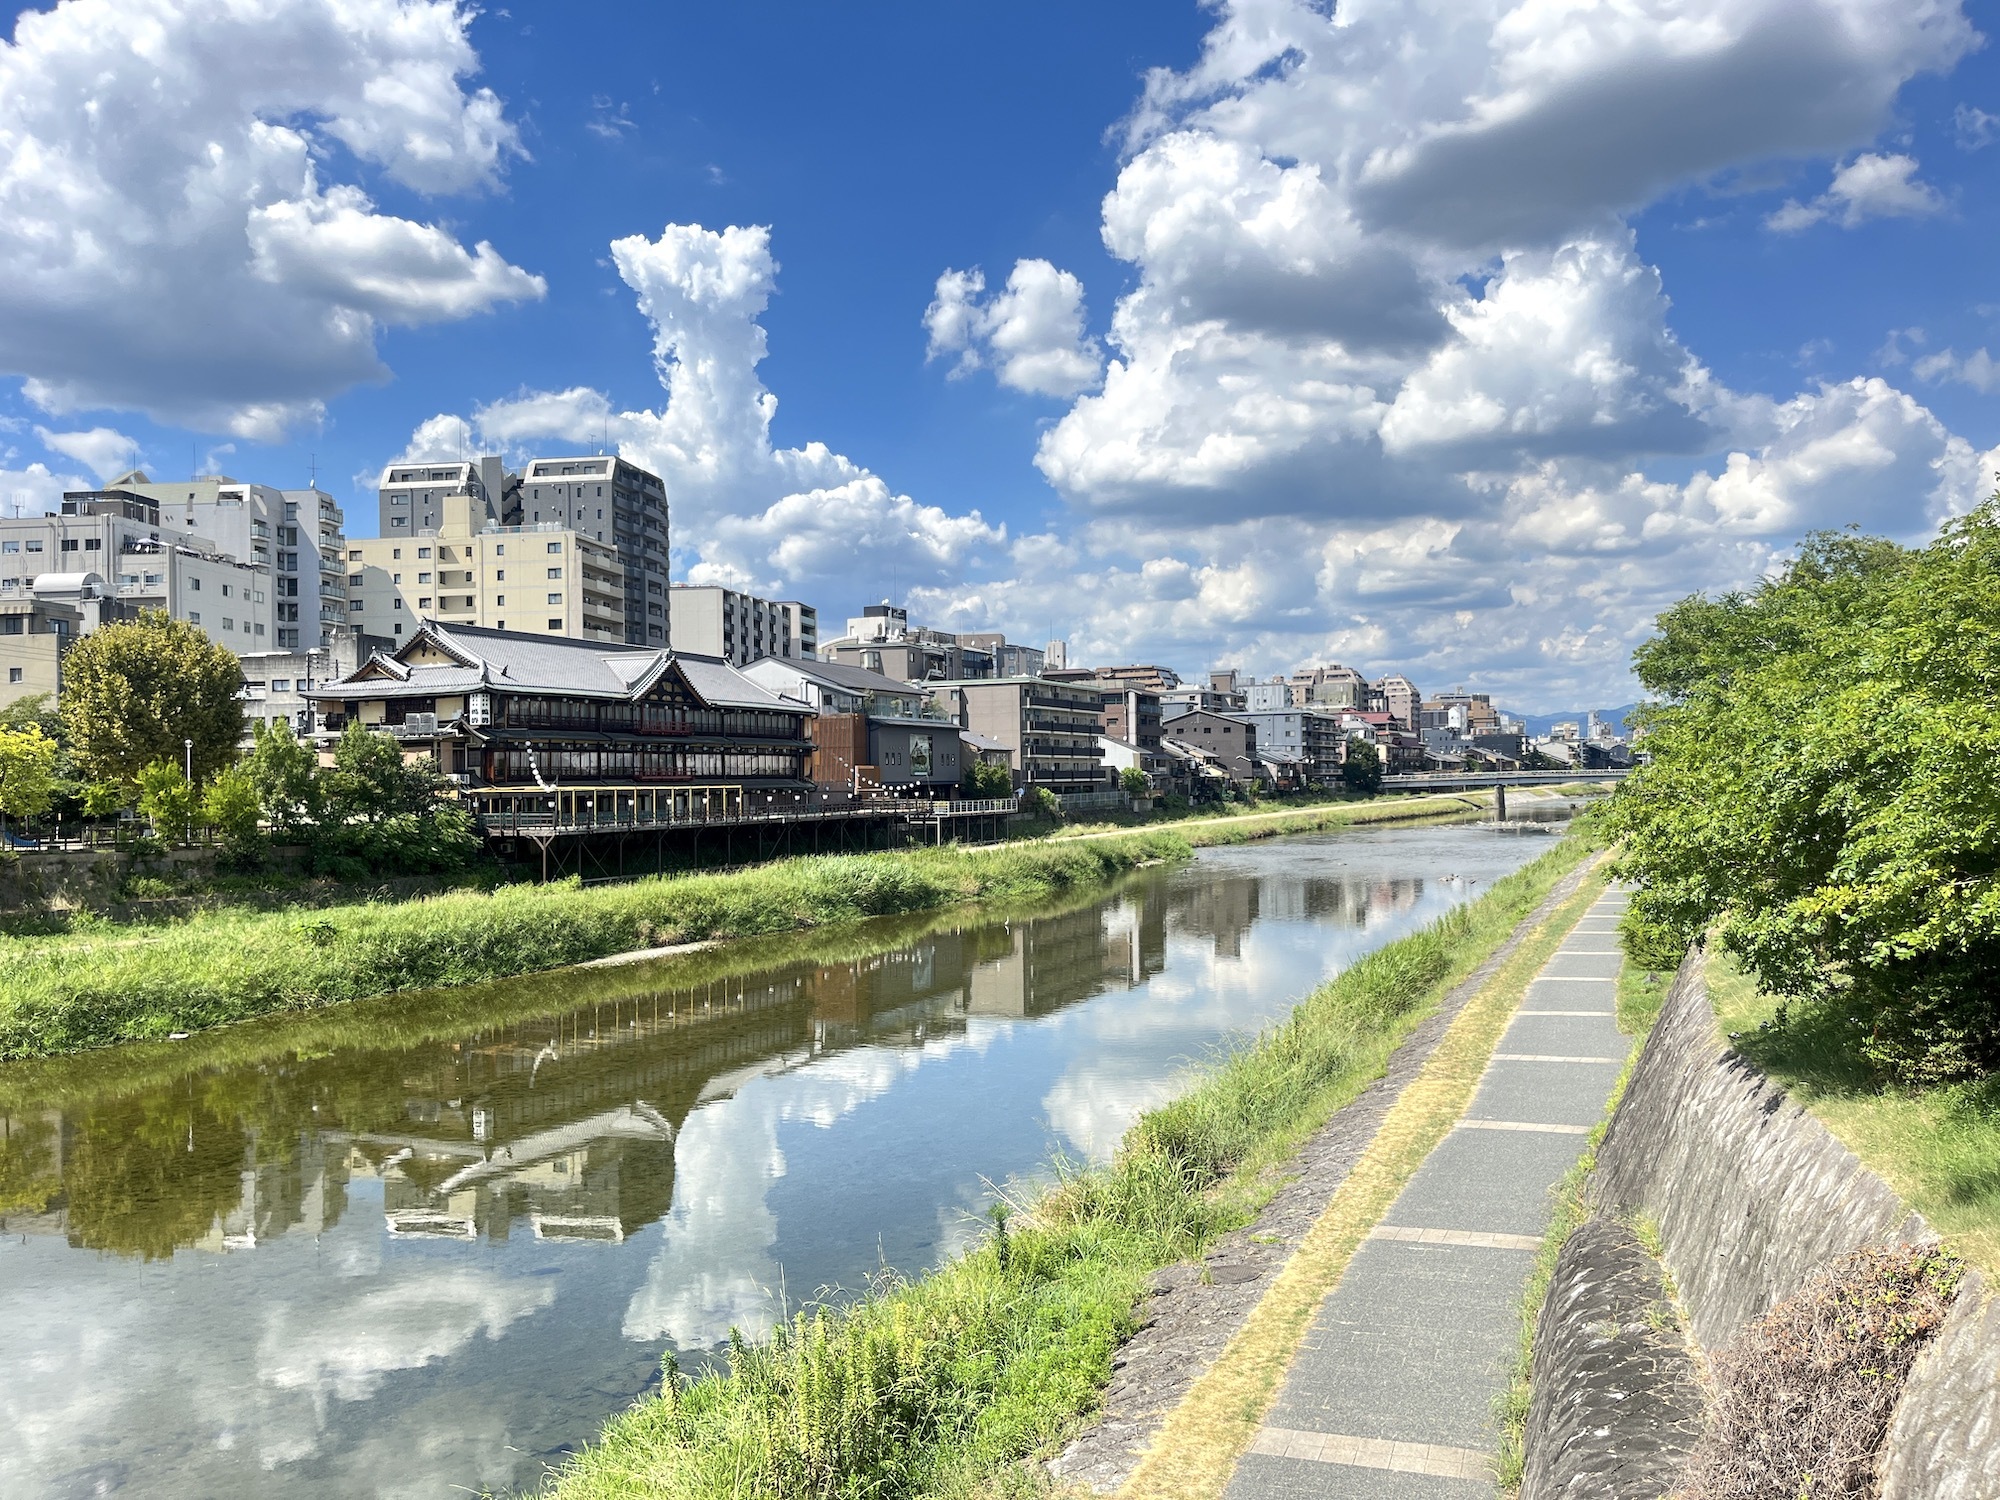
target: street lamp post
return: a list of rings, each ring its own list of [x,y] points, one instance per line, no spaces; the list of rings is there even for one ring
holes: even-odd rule
[[[192,771],[192,757],[193,739],[189,737],[184,739],[185,775],[190,794],[185,832],[187,844],[192,845],[193,782]]]

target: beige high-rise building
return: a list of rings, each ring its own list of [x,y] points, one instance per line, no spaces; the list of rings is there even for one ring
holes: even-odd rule
[[[495,527],[478,495],[463,492],[441,495],[436,530],[350,540],[347,549],[349,624],[364,633],[399,641],[413,637],[421,620],[617,643],[627,641],[627,580],[616,547],[559,522]]]

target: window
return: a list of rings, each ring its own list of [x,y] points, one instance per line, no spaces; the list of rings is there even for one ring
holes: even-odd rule
[[[423,609],[428,609],[432,607],[432,599],[429,597],[420,597],[418,601],[418,608]]]
[[[93,537],[84,539],[84,551],[97,551],[102,550],[102,539]]]
[[[393,601],[393,609],[400,611],[403,607],[403,602],[401,598],[398,598]],[[397,628],[400,630],[400,626]]]
[[[20,667],[9,667],[9,684],[18,684],[24,681],[24,670]]]
[[[562,576],[562,569],[559,567],[551,567],[547,569],[547,577],[552,580],[560,580]]]
[[[506,600],[504,595],[496,595],[495,600],[496,607],[505,607]]]
[[[200,625],[200,616],[198,612],[190,611],[188,615],[189,623]]]
[[[552,592],[547,595],[546,602],[551,605],[560,605],[563,601],[563,595],[559,592]]]
[[[349,605],[350,611],[357,612],[363,610],[363,601],[356,599],[350,601]]]
[[[547,543],[547,552],[552,555],[560,554],[564,547],[560,541]]]
[[[40,539],[30,539],[25,543],[26,551],[30,553],[39,553],[44,551],[44,542]]]
[[[408,523],[407,517],[398,516],[390,518],[392,527],[406,527]]]
[[[418,549],[418,555],[419,559],[429,559],[432,555],[432,549],[428,547],[422,547]]]
[[[202,580],[198,577],[192,577],[189,581],[190,591],[201,591],[201,586]]]
[[[363,560],[363,552],[357,549],[351,550],[347,553],[348,560],[358,562]]]
[[[351,574],[348,578],[349,587],[359,587],[363,585],[365,580],[365,574]]]
[[[505,544],[497,544],[494,548],[494,556],[500,557],[505,555]]]
[[[226,631],[234,630],[234,620],[230,617],[223,617],[222,622],[222,628]]]
[[[559,619],[550,619],[548,623],[548,628],[552,631],[560,631],[563,625],[563,621]]]
[[[117,582],[122,587],[136,587],[139,583],[139,576],[135,574],[119,574]],[[16,580],[8,579],[4,582],[11,586]]]
[[[495,573],[495,582],[504,582],[506,574],[504,569],[497,569]]]
[[[161,585],[163,575],[156,573],[145,573],[143,582],[146,587],[157,587]]]
[[[21,549],[20,541],[8,541],[0,544],[0,553],[9,554],[17,554]]]
[[[400,572],[392,573],[392,583],[400,585],[402,581],[402,576]]]
[[[221,591],[225,598],[232,596],[232,586],[225,582],[222,586]]]
[[[79,549],[79,541],[75,538],[63,538],[60,542],[60,550],[64,552],[73,552]]]
[[[402,551],[399,547],[392,550],[392,560],[400,560],[402,556]]]
[[[421,584],[432,582],[432,574],[428,571],[418,572],[417,581]]]
[[[0,617],[0,635],[18,635],[24,633],[24,620],[19,616]]]

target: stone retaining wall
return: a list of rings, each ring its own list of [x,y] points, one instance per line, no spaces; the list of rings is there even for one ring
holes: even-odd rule
[[[1565,1240],[1536,1331],[1533,1355],[1533,1393],[1526,1431],[1521,1500],[1655,1500],[1667,1493],[1701,1433],[1703,1408],[1698,1376],[1681,1337],[1657,1265],[1629,1228],[1612,1219],[1592,1218]]]
[[[1819,1122],[1725,1043],[1715,1026],[1700,952],[1684,962],[1604,1140],[1590,1190],[1594,1203],[1606,1212],[1642,1211],[1659,1224],[1664,1261],[1675,1280],[1696,1340],[1708,1352],[1723,1346],[1826,1262],[1869,1245],[1930,1238],[1930,1227]],[[1883,1451],[1883,1500],[1992,1500],[2000,1495],[2000,1303],[1971,1275],[1944,1329],[1912,1370]],[[1543,1385],[1562,1390],[1567,1366],[1578,1366],[1579,1323],[1559,1315],[1546,1343],[1538,1335],[1534,1373],[1538,1405]],[[1543,1474],[1543,1488],[1522,1498],[1586,1492],[1547,1486],[1572,1477],[1550,1418],[1528,1430],[1529,1472]],[[1603,1485],[1591,1493],[1608,1496],[1646,1492]],[[1557,1306],[1558,1279],[1543,1319]]]

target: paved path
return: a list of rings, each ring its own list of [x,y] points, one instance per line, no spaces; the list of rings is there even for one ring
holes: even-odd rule
[[[1550,1214],[1549,1191],[1573,1164],[1603,1110],[1630,1043],[1616,1027],[1617,923],[1627,898],[1615,889],[1596,901],[1530,985],[1459,1124],[1421,1166],[1322,1304],[1267,1420],[1230,1481],[1225,1500],[1483,1500],[1493,1496],[1494,1400],[1508,1381],[1517,1344],[1521,1293]]]

